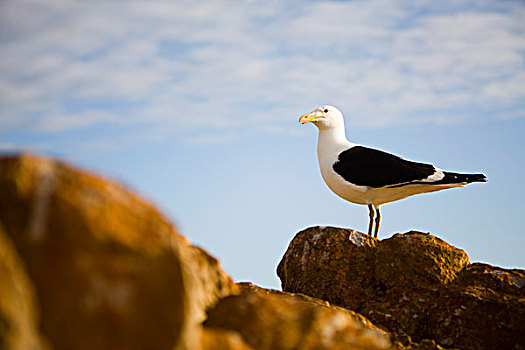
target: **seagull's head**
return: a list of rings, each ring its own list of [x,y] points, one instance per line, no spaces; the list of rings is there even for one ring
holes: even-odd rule
[[[341,112],[336,108],[332,106],[325,105],[320,107],[309,113],[301,116],[299,120],[299,124],[305,124],[311,122],[315,125],[321,130],[325,129],[336,128],[342,127],[344,130],[344,120]]]

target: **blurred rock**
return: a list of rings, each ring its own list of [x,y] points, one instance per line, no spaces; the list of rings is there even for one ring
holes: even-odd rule
[[[208,328],[204,328],[202,334],[202,350],[255,350],[245,343],[241,335],[237,332],[233,331],[218,329]]]
[[[4,232],[0,224],[0,349],[11,350],[43,350],[49,348],[41,336],[38,328],[39,322],[39,314],[32,284],[28,277],[22,262],[19,258],[15,248],[10,239]]]
[[[300,349],[304,350],[341,349],[391,349],[389,337],[386,333],[380,330],[363,317],[351,311],[338,307],[331,306],[325,302],[317,301],[310,297],[304,297],[260,288],[245,284],[241,287],[243,293],[223,298],[215,308],[209,311],[209,315],[204,328],[235,331],[242,335],[245,342],[255,349],[262,350]]]
[[[235,288],[232,281],[220,268],[217,261],[198,248],[192,247],[153,206],[121,186],[105,179],[48,158],[22,155],[0,158],[0,219],[26,266],[35,288],[42,315],[41,330],[55,349],[195,349],[200,342],[200,323],[204,317],[204,310]]]
[[[195,299],[194,308],[195,318],[198,323],[202,323],[206,318],[206,310],[216,305],[219,300],[231,294],[235,294],[239,293],[239,286],[235,284],[229,275],[222,269],[219,261],[200,247],[191,246],[188,251],[192,265],[189,273],[193,274],[194,281],[197,285],[196,291],[199,291],[199,295],[194,295]]]
[[[278,272],[284,291],[303,293],[353,310],[360,313],[382,328],[391,332],[396,346],[413,349],[436,349],[440,347],[470,349],[525,349],[525,276],[523,270],[509,270],[482,264],[469,265],[466,253],[431,235],[417,232],[395,235],[388,239],[379,241],[353,230],[314,227],[298,233],[291,243],[278,267]]]

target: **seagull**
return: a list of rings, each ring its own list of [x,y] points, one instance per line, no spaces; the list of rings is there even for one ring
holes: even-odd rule
[[[317,154],[322,177],[330,189],[338,196],[350,202],[368,206],[369,212],[368,234],[377,238],[381,221],[380,206],[384,204],[422,193],[432,192],[450,188],[462,187],[469,183],[476,182],[487,182],[484,174],[465,174],[445,171],[430,164],[421,163],[410,161],[389,153],[350,142],[346,138],[344,121],[342,113],[336,108],[332,106],[322,106],[307,114],[300,116],[299,124],[313,123],[319,130]]]

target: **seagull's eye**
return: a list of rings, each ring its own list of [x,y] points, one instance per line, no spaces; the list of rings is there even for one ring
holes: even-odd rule
[[[328,113],[328,109],[324,109],[323,113],[324,111],[324,113]]]

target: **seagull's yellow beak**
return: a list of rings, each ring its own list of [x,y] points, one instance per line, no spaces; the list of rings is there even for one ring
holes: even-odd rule
[[[319,116],[314,112],[307,114],[301,116],[299,120],[300,125],[301,124],[305,124],[309,122],[315,121],[317,119],[324,118],[321,116]]]

